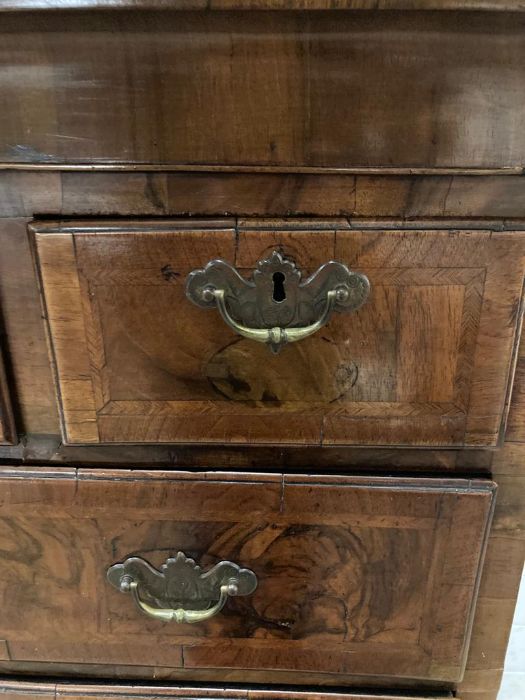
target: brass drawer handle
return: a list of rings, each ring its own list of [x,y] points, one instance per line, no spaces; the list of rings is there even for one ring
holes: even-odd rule
[[[108,569],[107,574],[108,581],[118,590],[124,593],[130,593],[138,609],[149,616],[159,620],[190,624],[204,621],[212,617],[222,610],[229,596],[242,596],[251,594],[257,588],[257,578],[251,570],[241,568],[232,562],[222,561],[208,571],[203,573],[200,567],[183,553],[179,551],[175,558],[169,558],[158,571],[146,561],[137,557],[131,557],[122,563],[115,564]]]
[[[305,281],[301,282],[302,275],[293,262],[285,258],[276,250],[269,257],[258,262],[251,280],[246,280],[229,264],[222,260],[211,260],[204,269],[193,270],[186,280],[186,294],[189,300],[203,308],[217,307],[225,323],[241,336],[267,344],[275,354],[287,343],[296,342],[313,334],[328,322],[333,312],[355,311],[364,303],[369,295],[370,285],[366,275],[352,271],[344,264],[334,261],[327,262]]]

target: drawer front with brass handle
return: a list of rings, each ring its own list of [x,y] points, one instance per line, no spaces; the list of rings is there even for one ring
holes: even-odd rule
[[[55,468],[1,468],[0,478],[0,598],[3,602],[0,631],[10,655],[0,665],[7,672],[21,662],[29,673],[57,663],[79,675],[87,664],[132,667],[133,677],[153,678],[159,668],[174,678],[279,682],[285,673],[288,682],[307,685],[315,680],[336,684],[361,678],[391,683],[414,679],[453,683],[462,677],[481,563],[494,500],[494,485],[487,481],[213,473],[191,473]]]
[[[426,230],[352,229],[346,221],[223,221],[176,220],[151,222],[120,221],[41,223],[33,226],[66,443],[221,443],[327,445],[496,446],[505,416],[525,267],[525,233],[482,230]]]

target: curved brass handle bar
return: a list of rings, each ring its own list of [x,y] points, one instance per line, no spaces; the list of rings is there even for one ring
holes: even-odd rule
[[[326,305],[320,317],[316,322],[304,327],[287,328],[277,327],[266,329],[251,328],[238,323],[232,318],[227,308],[224,290],[208,287],[205,291],[214,297],[221,316],[227,325],[238,334],[246,338],[259,342],[270,344],[272,349],[281,347],[285,344],[299,341],[315,333],[327,323],[334,309],[338,294],[337,290],[328,290]]]
[[[184,608],[168,609],[156,608],[148,604],[141,599],[137,582],[133,581],[128,583],[128,589],[140,611],[155,619],[166,621],[173,621],[177,623],[187,623],[191,624],[205,621],[220,612],[226,603],[229,595],[235,595],[237,592],[237,587],[234,582],[221,585],[219,600],[211,607],[204,610],[185,610]]]

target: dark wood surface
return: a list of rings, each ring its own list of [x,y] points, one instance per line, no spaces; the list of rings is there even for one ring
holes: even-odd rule
[[[216,443],[342,445],[491,446],[497,443],[505,409],[524,270],[525,234],[476,230],[350,230],[346,220],[301,222],[245,220],[225,221],[50,223],[33,225],[56,369],[66,443]],[[274,249],[294,260],[305,276],[333,258],[369,276],[372,296],[357,313],[334,315],[323,331],[272,356],[264,345],[236,337],[214,310],[203,311],[184,298],[186,275],[218,257],[229,262],[246,275]]]
[[[508,11],[523,12],[523,3],[519,0],[2,0],[0,11],[41,10],[111,10],[242,10],[404,10],[429,10]]]
[[[332,174],[310,173],[156,172],[127,170],[119,171],[29,170],[0,170],[0,218],[19,218],[37,216],[180,216],[190,213],[195,216],[233,215],[242,217],[259,216],[343,216],[355,218],[395,218],[406,224],[413,220],[434,219],[434,223],[448,219],[479,219],[482,226],[484,218],[499,219],[499,225],[512,227],[517,219],[525,219],[525,178],[518,174],[504,175],[440,175]]]
[[[85,464],[105,466],[116,465],[139,467],[163,468],[169,465],[173,468],[197,468],[210,465],[230,469],[250,469],[272,471],[286,470],[295,471],[312,470],[323,473],[352,471],[356,473],[369,472],[390,474],[394,472],[457,474],[461,476],[490,474],[494,451],[475,449],[470,450],[415,448],[298,447],[263,447],[259,446],[161,445],[64,445],[59,436],[26,435],[18,446],[0,449],[0,458],[38,464],[43,462]]]
[[[8,384],[3,360],[0,354],[0,444],[13,444],[16,440],[16,433],[15,429]]]
[[[149,162],[210,165],[357,167],[369,166],[487,168],[524,167],[525,135],[521,97],[525,60],[525,18],[522,13],[386,12],[378,13],[282,12],[142,13],[6,13],[2,20],[0,88],[6,106],[0,113],[0,162]]]
[[[455,681],[461,679],[481,561],[493,499],[493,484],[485,481],[294,476],[279,475],[52,469],[14,469],[0,469],[1,586],[4,605],[0,630],[8,655],[2,667],[9,670],[9,661],[74,663],[81,664],[142,665],[146,656],[151,665],[183,670],[217,669],[216,678],[227,678],[228,669],[244,669],[249,682],[251,670],[297,672],[296,683],[308,683],[308,672],[325,674],[328,682],[337,684],[337,673],[386,678]],[[136,610],[130,597],[117,592],[105,581],[106,568],[132,555],[141,556],[156,566],[181,549],[206,568],[225,558],[254,570],[260,583],[251,597],[231,599],[222,614],[202,624],[177,626],[148,619]]]
[[[5,352],[8,359],[13,381],[12,394],[17,421],[22,433],[30,431],[44,435],[58,432],[58,417],[52,381],[51,370],[42,317],[41,304],[27,234],[27,221],[20,219],[0,219],[0,297],[3,323],[5,331]]]
[[[183,698],[183,700],[353,700],[437,700],[451,696],[447,694],[399,694],[391,695],[382,693],[378,694],[371,694],[359,692],[340,692],[306,691],[216,687],[195,687],[144,685],[106,685],[102,683],[86,685],[62,682],[58,683],[13,681],[0,681],[0,693],[4,700],[44,700],[48,698],[55,700],[87,700],[91,697],[95,700],[131,700],[152,697],[169,700],[173,698]]]

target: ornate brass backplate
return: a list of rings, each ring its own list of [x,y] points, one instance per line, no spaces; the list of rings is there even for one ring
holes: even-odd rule
[[[241,568],[230,561],[222,561],[206,572],[182,552],[178,552],[176,557],[167,559],[159,571],[146,561],[138,557],[130,557],[122,563],[112,565],[107,572],[108,581],[121,592],[130,593],[139,609],[144,613],[159,620],[192,623],[203,621],[218,613],[224,606],[229,596],[242,596],[251,594],[257,588],[257,578],[251,570]]]
[[[287,259],[275,250],[269,257],[259,261],[251,279],[245,279],[228,263],[222,260],[212,260],[204,268],[192,271],[188,276],[186,284],[186,294],[189,300],[203,308],[217,307],[223,319],[236,333],[256,341],[267,343],[274,352],[278,352],[286,343],[298,341],[311,335],[327,323],[332,313],[357,310],[369,296],[370,285],[366,275],[352,271],[342,263],[329,260],[312,275],[302,282],[302,274],[293,261]]]

